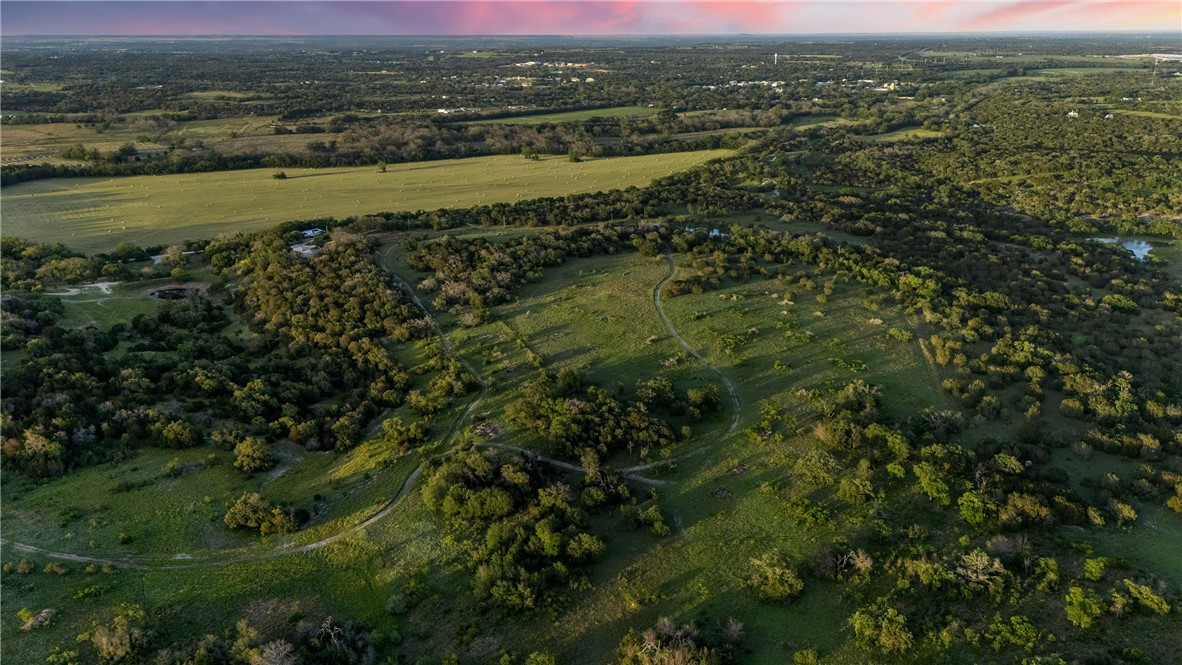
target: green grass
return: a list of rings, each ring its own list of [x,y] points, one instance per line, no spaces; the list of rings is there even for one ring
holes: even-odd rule
[[[816,302],[826,279],[818,279],[814,291],[779,282],[753,281],[734,285],[724,291],[682,296],[667,300],[666,311],[687,339],[698,340],[708,360],[733,372],[736,385],[747,408],[767,397],[782,394],[801,387],[815,387],[842,384],[856,378],[886,386],[892,404],[918,407],[946,403],[916,341],[901,343],[888,339],[885,332],[892,327],[911,329],[910,323],[891,308],[859,297],[851,285],[835,285],[835,292],[824,305]],[[724,333],[736,334],[745,339],[729,355],[715,342]],[[787,338],[784,326],[813,335],[812,343]],[[853,364],[864,363],[867,369],[857,372],[836,366],[830,359],[835,357]],[[772,369],[778,359],[788,366],[780,372]],[[758,414],[748,408],[743,415],[753,418]]]
[[[78,328],[94,326],[102,330],[109,329],[111,325],[121,322],[128,324],[136,314],[152,315],[157,311],[164,301],[151,297],[150,292],[174,284],[165,280],[154,280],[150,282],[122,283],[110,288],[110,292],[106,293],[96,287],[89,286],[62,292],[57,290],[49,293],[70,293],[77,289],[76,294],[60,296],[65,307],[63,315],[58,321],[58,325],[68,328]]]
[[[398,459],[388,450],[375,449],[371,442],[342,455],[310,452],[289,444],[277,445],[278,464],[273,470],[250,477],[233,469],[233,454],[206,446],[186,450],[144,449],[128,462],[85,469],[40,486],[15,478],[4,486],[5,538],[75,554],[118,558],[128,556],[161,563],[180,553],[198,562],[266,551],[286,540],[308,542],[337,532],[375,512],[390,499],[416,464],[412,457]],[[221,519],[230,504],[246,491],[260,491],[269,499],[312,509],[315,494],[332,497],[328,505],[320,507],[313,522],[296,537],[260,538],[226,529]],[[174,457],[184,471],[174,478],[165,474],[165,468]],[[121,542],[121,533],[130,537],[130,542]]]
[[[1182,120],[1182,115],[1164,113],[1160,112],[1132,110],[1120,109],[1109,109],[1109,111],[1115,114],[1120,114],[1154,118],[1172,120]]]
[[[36,82],[22,83],[6,82],[1,86],[5,92],[54,92],[61,91],[66,85],[61,82]]]
[[[251,482],[233,470],[231,454],[206,447],[181,451],[149,449],[124,464],[91,468],[36,487],[25,487],[22,482],[5,483],[5,537],[53,549],[85,555],[93,551],[116,556],[148,553],[166,556],[208,549],[224,549],[250,543],[249,537],[231,532],[219,523],[226,504],[248,489],[255,489],[260,481]],[[189,470],[176,478],[164,477],[164,467],[175,457]],[[115,491],[120,483],[144,483],[143,487],[122,492]],[[67,511],[75,511],[79,516],[69,522],[58,516]],[[119,533],[133,538],[128,544],[120,543]]]
[[[664,375],[680,391],[709,384],[722,388],[715,374],[688,356],[667,333],[652,304],[652,289],[668,270],[663,260],[630,253],[621,256],[581,259],[547,270],[544,280],[524,287],[515,302],[496,307],[494,322],[469,329],[458,328],[448,333],[461,354],[497,386],[476,412],[477,420],[496,416],[505,405],[519,397],[514,387],[539,375],[528,359],[531,353],[541,357],[548,371],[570,369],[611,390],[632,391],[638,379]],[[391,248],[386,265],[413,284],[421,277],[407,267]],[[700,436],[721,431],[726,419],[722,416],[691,424]],[[507,238],[486,229],[482,234],[494,241]],[[622,465],[641,462],[630,458],[611,460]],[[430,294],[423,294],[424,300],[430,304]]]
[[[58,320],[58,325],[67,328],[82,328],[94,326],[101,330],[106,330],[116,323],[129,321],[138,314],[153,315],[163,302],[147,295],[131,295],[124,297],[97,297],[93,299],[65,299],[66,309],[64,315]]]
[[[1135,72],[1146,73],[1150,71],[1142,67],[1056,67],[1054,68],[1041,69],[1036,72],[1041,75],[1050,76],[1080,75],[1093,74],[1108,74],[1122,72]]]
[[[113,123],[108,127],[82,125],[71,122],[9,126],[3,132],[3,153],[0,162],[5,165],[48,162],[63,163],[57,156],[63,149],[80,144],[107,154],[128,143],[133,143],[142,151],[162,151],[166,146],[155,142],[161,136],[178,137],[193,141],[200,140],[208,147],[232,154],[263,149],[302,148],[310,140],[307,135],[275,135],[271,127],[279,116],[252,116],[181,122],[172,127],[161,127],[136,116],[159,115],[169,111],[157,110],[125,114],[131,119],[127,122]],[[318,138],[329,141],[334,135],[321,133]]]
[[[496,319],[527,341],[528,348],[542,357],[550,370],[570,369],[611,390],[633,391],[638,379],[663,376],[671,381],[677,390],[714,385],[722,392],[723,388],[715,374],[687,355],[668,334],[657,315],[652,303],[652,289],[668,271],[663,259],[629,255],[578,260],[550,271],[547,279],[522,291],[518,302],[499,309]],[[690,425],[700,434],[717,429],[724,422],[719,418]]]
[[[834,115],[816,115],[812,116],[802,116],[792,120],[791,126],[795,128],[806,128],[816,126],[837,126],[858,124],[857,121],[851,120]]]
[[[104,331],[117,323],[130,323],[137,314],[154,315],[166,301],[153,297],[152,293],[161,289],[180,287],[200,292],[208,292],[212,272],[207,266],[189,265],[184,281],[168,278],[161,278],[122,282],[104,282],[68,287],[53,287],[45,293],[60,297],[65,310],[56,325],[67,328],[82,328],[92,326]],[[132,271],[152,265],[146,261],[125,266]]]
[[[738,584],[750,559],[774,548],[799,561],[837,532],[830,528],[804,528],[786,519],[779,497],[759,490],[762,483],[784,481],[794,454],[818,444],[808,434],[791,438],[780,450],[754,443],[738,433],[704,454],[681,461],[670,485],[657,490],[679,535],[662,541],[609,526],[609,557],[595,572],[595,588],[552,624],[531,626],[547,642],[556,644],[568,661],[579,662],[580,654],[608,652],[627,627],[651,625],[658,616],[740,618],[749,626],[750,663],[781,663],[793,650],[811,645],[831,650],[845,638],[831,628],[850,613],[834,586],[810,581],[805,597],[786,608],[760,604]],[[867,309],[852,287],[838,286],[828,304],[818,304],[814,296],[821,292],[796,288],[795,304],[785,304],[786,286],[757,279],[718,291],[666,299],[666,311],[683,336],[734,381],[743,403],[740,428],[756,421],[760,403],[766,399],[788,412],[805,417],[793,395],[797,389],[835,387],[855,378],[885,385],[894,406],[909,409],[946,402],[936,387],[916,342],[900,343],[884,338],[890,326],[908,327],[906,320],[893,313]],[[817,337],[811,343],[788,342],[776,328],[775,322],[791,320]],[[733,332],[747,338],[732,355],[720,350],[716,343],[721,334]],[[854,373],[829,361],[833,357],[867,362],[867,371]],[[569,306],[592,307],[593,297],[576,295]],[[622,286],[640,270],[634,267],[631,275],[618,274],[611,280]],[[636,333],[645,333],[641,313],[634,314]],[[653,600],[632,605],[628,597],[650,595]],[[750,469],[739,476],[730,470],[740,461]],[[550,336],[560,335],[565,328],[540,328]],[[719,498],[713,493],[721,487],[731,492],[730,498]],[[629,345],[634,333],[618,335],[622,345]],[[777,359],[788,366],[783,372],[772,370]]]
[[[527,651],[545,645],[566,662],[594,662],[587,654],[609,654],[627,628],[651,625],[659,616],[739,618],[748,626],[749,663],[780,663],[796,649],[817,646],[839,663],[857,656],[840,646],[845,637],[834,629],[852,611],[837,586],[810,580],[804,598],[785,608],[761,604],[738,584],[750,559],[776,548],[799,561],[847,527],[807,528],[787,520],[780,497],[759,490],[763,482],[786,483],[796,454],[819,444],[809,433],[809,410],[794,395],[799,388],[834,388],[856,378],[884,385],[893,415],[904,415],[928,406],[949,407],[951,402],[938,390],[939,372],[928,365],[916,341],[901,343],[885,337],[888,327],[912,328],[907,319],[850,284],[838,284],[825,305],[815,300],[828,278],[820,278],[814,291],[763,279],[728,284],[723,290],[665,299],[666,312],[684,338],[734,381],[742,399],[740,430],[719,443],[727,418],[725,410],[693,426],[696,435],[681,450],[709,445],[707,452],[677,461],[674,471],[658,474],[671,483],[656,488],[677,535],[664,539],[624,529],[611,514],[594,518],[596,529],[608,539],[608,557],[592,571],[593,588],[553,615],[498,627],[493,633],[503,646]],[[718,384],[718,376],[677,347],[654,313],[650,291],[668,269],[661,259],[630,255],[577,259],[547,271],[543,279],[522,289],[515,302],[495,307],[493,323],[448,332],[460,353],[495,386],[473,419],[498,418],[503,406],[517,397],[521,382],[537,375],[526,356],[537,353],[550,371],[568,367],[610,388],[631,388],[639,377],[667,376],[679,390],[705,382]],[[756,421],[764,399],[801,420],[802,434],[775,448],[751,442],[740,431]],[[425,635],[423,641],[407,640],[412,653],[447,650],[448,639]],[[760,223],[792,230],[799,226],[751,215],[717,220],[719,225]],[[787,321],[815,336],[812,342],[790,341],[776,324]],[[409,280],[416,275],[407,269],[400,250],[390,249],[386,264]],[[720,334],[737,333],[745,339],[731,355],[718,346]],[[494,241],[509,239],[493,229],[470,230]],[[860,372],[840,366],[832,360],[866,364]],[[383,247],[396,248],[404,234],[393,234]],[[500,440],[517,443],[512,428],[506,428]],[[731,473],[737,461],[750,467],[746,474]],[[632,462],[619,455],[608,463],[619,465]],[[720,487],[733,493],[726,499],[714,495]],[[684,256],[677,256],[679,274],[685,274]],[[465,602],[461,596],[452,612],[462,612]],[[444,617],[433,615],[430,620],[443,625]]]
[[[220,233],[266,228],[285,221],[328,216],[342,217],[380,212],[457,207],[648,185],[653,179],[690,168],[709,159],[727,156],[731,151],[719,150],[588,160],[577,164],[556,156],[536,161],[507,156],[399,164],[380,174],[376,167],[285,170],[289,178],[276,181],[273,169],[108,179],[104,178],[59,179],[24,183],[6,188],[4,200],[5,234],[42,242],[57,242],[89,252],[109,250],[127,240],[141,245],[174,244],[188,239],[211,238]]]
[[[1173,277],[1176,281],[1182,284],[1182,240],[1164,241],[1158,237],[1151,240],[1154,244],[1154,248],[1150,253],[1150,257],[1161,260],[1163,264],[1159,264],[1162,270]]]
[[[207,91],[199,91],[191,92],[186,95],[191,98],[205,100],[215,100],[223,98],[228,98],[235,99],[253,96],[251,93],[236,91],[213,90]]]
[[[1120,558],[1161,575],[1177,585],[1182,584],[1182,566],[1178,554],[1182,549],[1182,517],[1165,506],[1165,497],[1157,501],[1140,504],[1137,508],[1139,514],[1137,525],[1130,531],[1121,530],[1111,525],[1102,530],[1091,530],[1085,539],[1096,546],[1097,551]]]
[[[944,136],[944,132],[937,131],[920,128],[906,128],[881,134],[862,136],[855,137],[859,140],[874,143],[890,143],[909,140],[919,140],[939,137]]]
[[[689,132],[670,135],[674,138],[685,140],[693,139],[716,135],[734,135],[741,136],[755,132],[766,132],[769,128],[761,127],[734,127],[714,130],[706,130],[694,132]]]
[[[663,109],[655,107],[625,106],[607,108],[518,116],[485,120],[478,122],[497,124],[523,125],[549,123],[576,122],[598,117],[605,118],[613,118],[654,115]]]

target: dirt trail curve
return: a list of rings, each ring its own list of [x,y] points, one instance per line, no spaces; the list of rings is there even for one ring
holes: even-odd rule
[[[446,351],[450,354],[474,377],[478,380],[481,386],[480,392],[460,417],[454,421],[440,441],[448,442],[462,424],[467,421],[478,405],[485,399],[488,388],[488,384],[472,365],[460,355],[454,351],[453,345],[440,328],[431,312],[423,303],[415,291],[408,283],[395,273],[388,271],[392,278],[426,315],[433,329],[440,339]]]
[[[483,446],[506,450],[510,450],[527,456],[531,456],[536,460],[556,467],[575,472],[586,473],[586,469],[578,465],[543,456],[534,451],[507,444],[487,442]],[[668,481],[654,479],[639,475],[639,472],[667,462],[662,461],[618,470],[628,479],[645,484],[656,485],[665,485]]]
[[[668,266],[668,272],[653,289],[653,303],[659,317],[669,333],[684,349],[705,366],[714,371],[722,381],[728,394],[732,408],[731,419],[727,429],[720,439],[732,434],[738,426],[740,410],[740,402],[735,387],[719,368],[715,366],[688,344],[684,338],[678,333],[668,318],[664,310],[660,295],[662,287],[672,278],[675,272],[675,265],[671,254],[667,249],[664,258]]]
[[[672,255],[665,249],[664,260],[669,264],[669,270],[652,290],[652,307],[656,308],[657,314],[665,328],[674,339],[700,363],[716,373],[727,390],[727,395],[730,399],[730,422],[727,427],[713,442],[677,456],[657,462],[652,462],[616,470],[635,481],[652,484],[664,484],[669,481],[659,481],[639,475],[640,471],[646,471],[659,465],[677,461],[705,453],[710,447],[731,435],[739,425],[739,393],[735,391],[735,387],[722,371],[690,346],[677,330],[664,312],[664,307],[661,303],[661,289],[673,276],[675,269]],[[558,465],[565,468],[571,468],[573,464],[568,464],[543,457],[538,457],[543,461]],[[513,446],[501,446],[501,448],[513,448]]]
[[[439,337],[446,350],[454,356],[481,384],[481,392],[460,418],[455,421],[442,440],[447,441],[455,430],[466,420],[486,395],[488,384],[476,369],[454,350],[453,345],[438,325],[432,312],[427,308],[411,285],[387,267],[387,271],[403,290],[427,316],[435,332]],[[539,455],[534,452],[511,445],[487,442],[483,446],[515,451],[524,454],[533,454],[537,460],[567,470],[586,473],[586,469],[577,465]],[[619,470],[631,479],[648,484],[664,484],[665,481],[655,480],[638,475],[639,472],[653,467],[660,463],[652,463]],[[383,259],[388,259],[392,247],[383,252]]]
[[[321,540],[296,547],[286,544],[262,553],[248,554],[204,561],[191,561],[184,563],[176,563],[150,560],[146,557],[132,557],[117,559],[84,556],[50,550],[26,544],[0,539],[0,544],[8,545],[18,552],[40,555],[55,559],[112,566],[123,569],[151,571],[208,568],[216,568],[239,563],[264,560],[292,554],[312,551],[330,545],[365,529],[385,517],[415,485],[421,473],[421,467],[416,467],[403,483],[398,493],[377,512],[363,521]],[[186,561],[182,558],[175,561]]]

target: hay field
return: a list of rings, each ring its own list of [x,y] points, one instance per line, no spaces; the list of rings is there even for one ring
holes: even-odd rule
[[[108,251],[125,240],[144,246],[213,237],[220,233],[259,229],[293,220],[370,214],[385,211],[411,211],[468,206],[647,185],[653,180],[732,153],[726,149],[592,160],[576,163],[555,155],[535,162],[516,156],[500,156],[391,165],[383,174],[375,166],[319,169],[286,169],[287,179],[276,180],[272,169],[118,178],[57,179],[25,183],[5,188],[1,202],[3,233],[40,242],[58,242],[86,252]]]

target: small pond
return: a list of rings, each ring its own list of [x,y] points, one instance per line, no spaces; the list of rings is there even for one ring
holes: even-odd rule
[[[1146,260],[1149,254],[1154,248],[1152,244],[1144,240],[1136,239],[1108,238],[1095,238],[1095,240],[1106,243],[1119,244],[1133,253],[1134,257],[1142,261]]]

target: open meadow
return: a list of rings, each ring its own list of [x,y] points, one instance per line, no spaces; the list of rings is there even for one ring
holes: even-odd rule
[[[654,107],[632,106],[614,107],[550,113],[544,113],[498,118],[478,121],[484,123],[515,125],[529,125],[547,123],[577,122],[594,118],[607,118],[640,117],[658,114],[662,109]]]
[[[0,165],[7,166],[36,163],[80,163],[75,160],[61,158],[63,150],[79,145],[104,153],[110,153],[131,142],[139,151],[147,153],[160,152],[168,142],[181,146],[198,144],[211,148],[216,148],[230,154],[283,145],[301,146],[309,140],[305,134],[275,135],[273,127],[278,120],[277,116],[228,117],[210,120],[188,120],[181,122],[158,122],[154,119],[131,114],[120,121],[97,124],[63,122],[6,126],[0,136],[3,154],[0,158]],[[321,134],[318,138],[332,137],[332,134]]]
[[[108,251],[127,240],[145,247],[213,237],[221,233],[256,230],[291,220],[354,216],[391,211],[432,210],[643,186],[654,180],[732,153],[727,149],[573,161],[555,155],[535,161],[513,155],[392,165],[383,173],[375,166],[349,168],[285,169],[287,179],[274,179],[275,169],[102,179],[87,178],[38,181],[7,187],[4,198],[4,234],[42,242],[58,242],[86,252]]]

